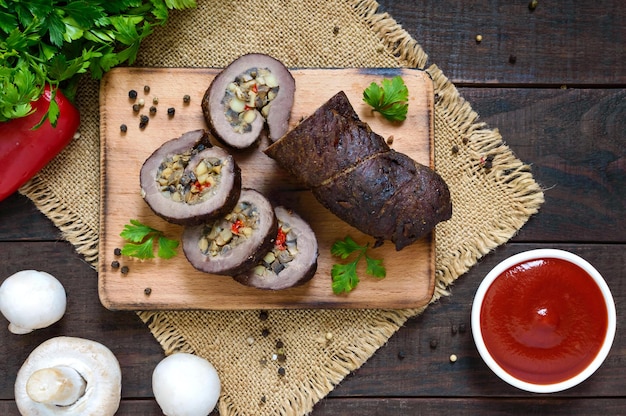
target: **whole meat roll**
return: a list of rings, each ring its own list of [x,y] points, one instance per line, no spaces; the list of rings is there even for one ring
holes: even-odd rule
[[[378,244],[390,239],[398,251],[428,234],[438,223],[449,219],[452,214],[452,206],[448,187],[444,180],[433,170],[418,163],[408,156],[390,149],[383,138],[372,131],[367,124],[359,120],[344,93],[340,92],[332,98],[287,134],[266,149],[265,153],[309,187],[318,201],[342,220],[376,239]]]
[[[187,259],[194,268],[207,273],[222,275],[233,276],[244,272],[257,264],[266,253],[271,249],[278,230],[277,220],[271,203],[261,194],[255,190],[243,188],[237,203],[231,212],[211,222],[184,228],[182,239],[183,251]]]
[[[169,222],[184,225],[198,224],[226,213],[232,209],[239,198],[241,187],[241,170],[232,156],[222,148],[212,146],[205,130],[196,130],[185,133],[180,137],[167,141],[150,155],[140,169],[140,183],[142,197],[154,213]]]
[[[280,206],[275,208],[275,214],[278,221],[278,232],[273,246],[256,266],[241,274],[234,276],[235,280],[247,286],[269,290],[280,290],[303,284],[313,277],[317,269],[318,246],[315,234],[307,222],[290,209]]]
[[[361,121],[351,105],[345,93],[339,92],[285,136],[265,150],[266,154],[274,159],[284,168],[294,175],[308,187],[316,187],[329,180],[338,173],[348,169],[376,153],[386,152],[390,150],[384,139],[372,131],[367,124]]]

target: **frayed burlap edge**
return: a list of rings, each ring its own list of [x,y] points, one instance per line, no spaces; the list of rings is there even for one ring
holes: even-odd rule
[[[24,195],[33,201],[36,206],[44,215],[50,219],[61,232],[64,239],[72,243],[76,251],[84,257],[84,258],[94,269],[98,260],[98,242],[99,238],[97,230],[93,230],[86,224],[82,220],[79,215],[66,208],[54,193],[51,188],[44,183],[39,176],[35,176],[19,189],[19,193]]]
[[[443,295],[448,295],[448,287],[461,275],[465,273],[482,257],[494,249],[510,240],[528,220],[533,215],[537,213],[544,200],[543,190],[535,181],[528,165],[519,160],[504,142],[497,129],[490,129],[484,122],[478,122],[479,116],[467,101],[460,96],[459,92],[436,65],[431,65],[427,70],[434,82],[436,95],[435,114],[436,122],[444,123],[452,129],[457,130],[460,136],[466,139],[472,145],[473,159],[480,160],[485,153],[498,158],[498,164],[494,171],[499,176],[498,181],[508,186],[511,197],[517,201],[516,209],[504,221],[499,223],[490,230],[476,236],[472,243],[459,246],[457,250],[443,249],[438,244],[436,256],[436,286],[434,300]]]

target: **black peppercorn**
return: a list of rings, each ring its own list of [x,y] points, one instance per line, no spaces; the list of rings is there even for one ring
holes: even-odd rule
[[[459,151],[459,149],[457,145],[453,145],[451,150],[453,154],[457,154]]]
[[[259,319],[263,321],[267,320],[268,318],[268,312],[266,311],[261,311],[259,314]]]
[[[135,99],[137,98],[137,91],[133,89],[131,89],[128,93],[129,98],[134,100]]]
[[[191,99],[190,95],[187,95],[187,94],[183,96],[183,101],[185,104],[189,104]]]
[[[286,370],[282,367],[279,367],[278,372],[278,373],[280,376],[284,376],[286,374]]]
[[[120,126],[120,130],[122,133],[126,133],[127,131],[127,125],[125,124],[121,124]]]
[[[157,110],[156,106],[151,106],[149,110],[149,113],[153,115],[156,114]]]
[[[139,128],[144,129],[147,125],[149,121],[149,117],[145,115],[141,115],[140,118]]]
[[[112,261],[111,266],[113,269],[117,269],[121,266],[120,265],[119,261],[115,261],[117,260],[113,261]]]
[[[510,64],[515,64],[517,59],[515,55],[510,55],[508,60]]]
[[[284,343],[280,340],[277,340],[276,343],[276,348],[279,349],[284,347]]]
[[[404,359],[406,356],[405,352],[403,351],[399,351],[397,355],[400,360]]]
[[[278,354],[277,357],[278,362],[281,362],[282,363],[286,361],[286,355],[284,354]]]
[[[336,35],[339,33],[340,28],[338,26],[334,26],[333,30],[333,34]]]
[[[149,287],[148,287],[144,289],[144,294],[146,295],[150,295],[152,291],[153,290]]]
[[[149,93],[150,91],[150,87],[149,85],[145,85],[144,87],[144,91],[145,93]]]
[[[128,266],[123,266],[121,269],[121,273],[123,274],[127,274],[129,271],[129,270]]]
[[[167,112],[168,116],[173,117],[175,114],[175,108],[171,107],[167,109]]]
[[[432,349],[436,349],[438,345],[438,340],[436,339],[431,339],[430,342],[430,348]]]
[[[115,256],[119,256],[123,253],[122,252],[120,248],[115,248],[114,250],[114,254]]]
[[[469,139],[467,137],[463,137],[462,139],[462,143],[465,145],[468,143]]]
[[[267,337],[268,336],[270,332],[269,329],[265,328],[263,328],[261,333],[263,337]]]
[[[133,112],[135,112],[136,113],[140,111],[140,107],[141,108],[139,104],[135,104],[132,106]]]

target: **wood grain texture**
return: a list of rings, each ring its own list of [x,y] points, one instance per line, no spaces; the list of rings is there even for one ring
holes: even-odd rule
[[[378,0],[382,11],[386,11],[414,37],[428,54],[430,63],[435,63],[456,84],[475,84],[490,85],[507,84],[543,86],[550,85],[589,85],[593,84],[620,85],[626,84],[626,49],[624,45],[626,37],[626,3],[621,0],[603,0],[591,2],[563,1],[539,1],[535,11],[528,10],[529,1],[508,2],[496,0],[454,0],[413,2],[392,0]],[[479,44],[475,39],[479,34],[484,38]],[[516,58],[513,64],[510,60],[511,55]]]
[[[99,255],[99,293],[103,304],[110,309],[226,309],[289,308],[410,308],[423,306],[431,299],[434,288],[434,235],[430,235],[399,252],[389,243],[373,250],[371,255],[385,260],[387,276],[381,280],[365,277],[364,268],[360,269],[361,281],[357,289],[347,295],[333,295],[329,270],[338,260],[330,255],[330,247],[337,240],[349,235],[362,244],[373,240],[340,220],[323,207],[314,197],[261,151],[267,143],[243,152],[232,151],[242,171],[242,186],[258,190],[278,205],[285,205],[301,215],[313,228],[319,244],[318,268],[315,277],[304,285],[280,291],[265,291],[243,286],[228,277],[211,275],[194,270],[182,253],[170,260],[135,261],[114,257],[114,249],[124,244],[119,234],[131,217],[180,240],[182,227],[167,223],[153,214],[139,194],[139,171],[146,158],[162,143],[187,131],[206,127],[199,104],[208,85],[218,70],[208,69],[136,69],[118,68],[107,74],[101,85],[101,225]],[[290,123],[292,127],[340,90],[344,90],[360,117],[383,137],[393,136],[393,148],[428,166],[433,164],[433,84],[426,72],[415,70],[300,69],[292,71],[296,84],[296,95]],[[400,124],[390,123],[373,113],[362,100],[362,92],[371,82],[402,75],[410,93],[407,120]],[[138,90],[147,103],[141,113],[147,114],[153,95],[159,98],[158,110],[145,129],[141,130],[128,98],[129,89]],[[109,266],[114,259],[129,267],[130,272],[124,276]],[[178,110],[173,118],[164,113],[171,105]],[[182,106],[182,96],[190,94],[192,104]],[[121,123],[127,124],[128,130],[124,135],[119,132]],[[151,86],[150,94],[144,96],[143,85]],[[146,287],[152,288],[149,296],[144,293]]]

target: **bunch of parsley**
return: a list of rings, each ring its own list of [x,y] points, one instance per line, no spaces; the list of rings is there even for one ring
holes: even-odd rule
[[[78,76],[89,71],[95,79],[100,79],[105,72],[122,63],[132,64],[135,60],[141,41],[153,32],[154,26],[166,24],[170,9],[183,9],[196,7],[196,0],[45,0],[0,0],[0,121],[6,121],[28,115],[32,110],[30,103],[40,96],[46,82],[53,88],[60,87],[71,101],[75,94]]]

